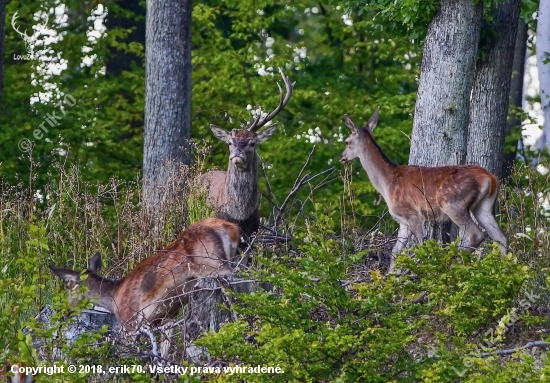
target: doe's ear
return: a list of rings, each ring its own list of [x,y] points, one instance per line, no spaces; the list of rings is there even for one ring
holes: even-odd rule
[[[212,125],[211,123],[210,128],[213,133],[215,137],[224,142],[229,143],[230,143],[230,139],[231,137],[229,133],[227,131],[220,127],[213,124]]]
[[[264,142],[265,141],[269,139],[274,133],[277,127],[277,124],[274,124],[257,133],[257,139],[258,143]]]
[[[357,128],[355,124],[349,115],[345,114],[344,117],[345,122],[346,124],[353,134],[357,133]]]
[[[63,280],[70,282],[78,283],[80,280],[80,273],[73,270],[60,267],[53,265],[49,265],[50,270],[56,275]]]
[[[370,118],[365,127],[366,128],[372,133],[377,124],[380,107],[378,106],[376,110]]]
[[[88,269],[93,272],[93,273],[98,274],[101,268],[102,264],[101,255],[99,251],[98,250],[89,260],[89,264]]]

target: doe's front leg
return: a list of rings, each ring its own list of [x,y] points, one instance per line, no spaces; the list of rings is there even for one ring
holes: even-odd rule
[[[394,272],[395,264],[395,260],[397,256],[401,252],[403,248],[410,238],[412,234],[412,232],[407,224],[400,224],[400,228],[399,228],[396,242],[392,250],[390,265],[388,270],[388,274]]]

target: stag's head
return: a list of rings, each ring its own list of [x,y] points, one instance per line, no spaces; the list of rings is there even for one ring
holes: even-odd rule
[[[379,106],[364,127],[358,127],[348,115],[344,116],[345,123],[351,131],[351,134],[345,140],[346,147],[340,158],[340,162],[345,163],[359,157],[362,149],[362,144],[364,137],[366,134],[372,137],[372,133],[377,124],[379,111]]]
[[[93,281],[89,278],[82,279],[82,275],[90,276],[90,274],[94,274],[97,277],[102,264],[100,252],[98,252],[89,259],[89,265],[87,270],[82,274],[77,271],[52,265],[49,266],[50,270],[60,278],[67,282],[67,286],[69,301],[71,305],[74,305],[80,301],[87,298],[94,300],[98,299],[98,293],[97,289],[94,289],[92,285]],[[80,286],[85,286],[87,291],[83,292]]]
[[[260,143],[269,139],[273,134],[277,126],[276,123],[267,128],[257,133],[244,129],[234,129],[230,132],[227,131],[215,125],[211,124],[211,130],[218,139],[229,144],[230,153],[229,157],[229,161],[239,169],[245,171],[249,169],[251,162],[257,154],[256,148]]]
[[[263,130],[258,132],[259,129],[269,123],[282,109],[288,102],[292,94],[293,87],[295,83],[290,83],[289,78],[285,76],[281,68],[278,69],[283,79],[286,90],[286,94],[284,94],[279,83],[277,83],[280,94],[279,105],[270,113],[264,116],[259,109],[255,118],[252,119],[244,129],[234,129],[230,132],[218,126],[211,124],[210,127],[216,138],[228,144],[230,149],[229,161],[240,170],[244,171],[248,171],[257,154],[257,146],[271,137],[275,131],[277,124],[272,124]]]

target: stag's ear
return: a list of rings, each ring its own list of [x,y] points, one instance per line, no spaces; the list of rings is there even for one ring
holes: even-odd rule
[[[357,132],[357,128],[355,124],[352,120],[350,116],[346,114],[345,116],[344,114],[344,119],[346,124],[353,134],[356,134]]]
[[[210,127],[215,137],[224,142],[229,143],[230,143],[230,139],[231,137],[229,133],[227,131],[220,127],[213,124],[211,124]]]
[[[50,270],[56,275],[60,278],[64,280],[69,282],[78,283],[80,280],[80,273],[73,270],[64,268],[58,267],[54,265],[49,265]]]
[[[101,268],[102,264],[101,256],[100,252],[96,252],[94,256],[92,256],[89,260],[89,264],[88,269],[93,272],[93,273],[98,274]]]
[[[257,142],[260,143],[265,141],[269,139],[274,133],[277,127],[277,124],[274,124],[257,133]]]
[[[378,106],[376,110],[370,118],[365,127],[366,128],[372,133],[377,124],[380,107]]]

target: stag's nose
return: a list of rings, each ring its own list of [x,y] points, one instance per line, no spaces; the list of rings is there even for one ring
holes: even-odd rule
[[[340,162],[343,163],[347,162],[348,161],[345,155],[343,154],[342,154],[339,159]]]
[[[231,156],[230,160],[235,166],[239,167],[243,166],[245,161],[244,154],[241,150],[238,149],[233,151]]]

